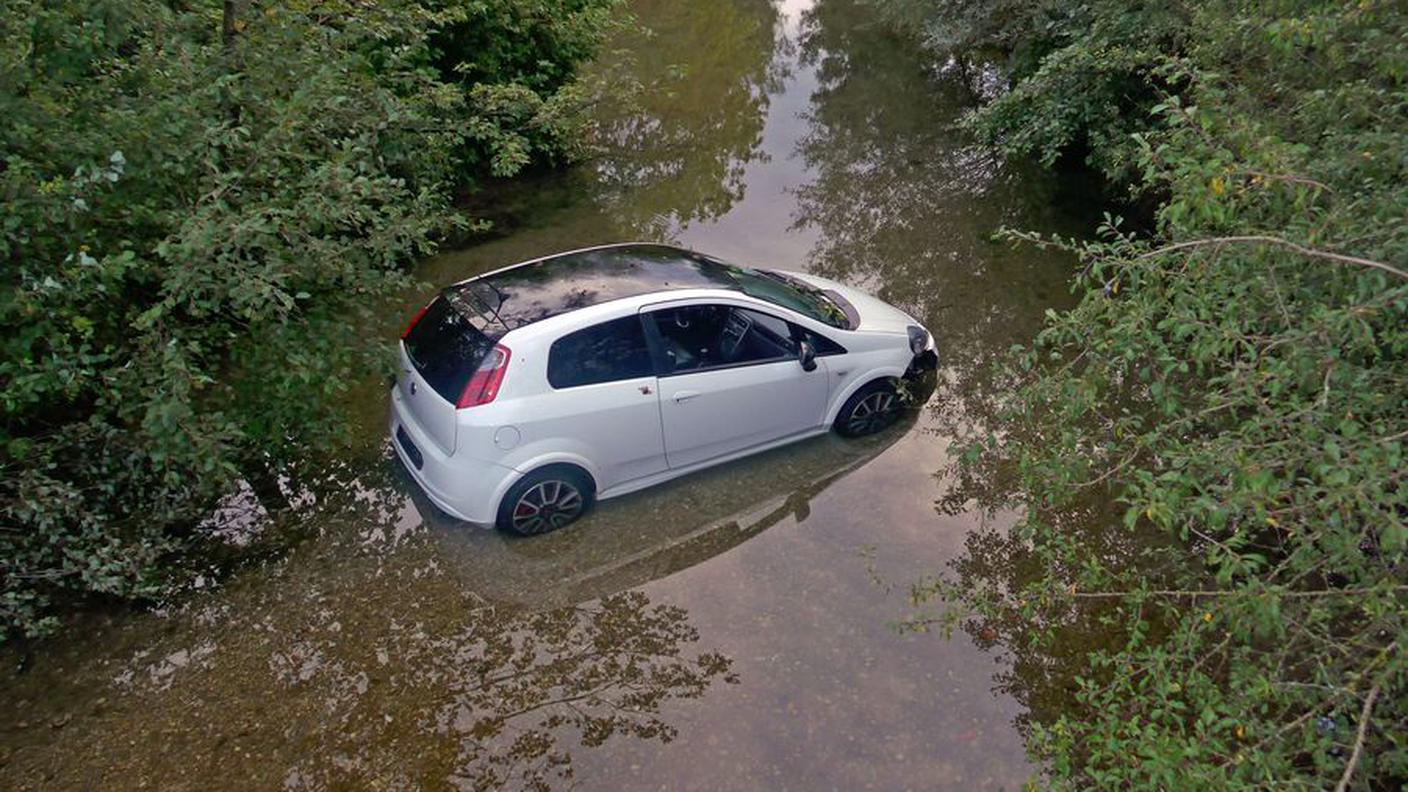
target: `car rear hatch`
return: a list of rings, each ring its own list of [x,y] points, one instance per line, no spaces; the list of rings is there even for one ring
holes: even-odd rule
[[[403,401],[423,432],[447,455],[455,451],[458,402],[472,374],[506,331],[495,314],[496,300],[487,284],[471,282],[446,289],[428,305],[403,335],[401,346],[402,365],[397,384]]]

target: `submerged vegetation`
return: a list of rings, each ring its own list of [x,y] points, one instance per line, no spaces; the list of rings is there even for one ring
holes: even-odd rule
[[[1395,2],[1203,2],[1172,4],[1071,0],[1035,4],[994,0],[876,0],[892,21],[918,34],[951,69],[998,63],[1009,87],[970,118],[972,127],[1014,155],[1034,155],[1049,165],[1080,158],[1145,208],[1139,233],[1110,217],[1092,241],[1059,240],[1008,230],[1007,238],[1073,250],[1080,258],[1078,307],[1050,315],[1032,347],[1014,350],[1002,368],[1009,392],[993,425],[970,430],[949,503],[1023,507],[1011,533],[975,537],[952,573],[917,587],[918,600],[962,605],[933,616],[951,627],[966,608],[974,635],[1005,641],[1019,662],[1041,667],[1051,691],[1031,693],[1028,744],[1052,787],[1065,789],[1396,788],[1408,778],[1408,556],[1408,93],[1408,8]],[[1081,638],[1085,624],[1122,637],[1098,647]],[[1041,696],[1065,702],[1043,710]]]
[[[510,176],[528,165],[561,161],[576,153],[588,90],[572,76],[610,26],[616,0],[438,0],[250,2],[246,0],[4,0],[0,31],[1,199],[3,203],[0,386],[5,417],[0,446],[0,635],[39,634],[56,627],[54,598],[86,594],[138,599],[164,591],[198,561],[202,524],[220,499],[246,487],[271,511],[297,492],[301,466],[348,440],[336,407],[350,382],[382,368],[378,344],[347,344],[379,296],[407,285],[404,264],[472,226],[450,204],[481,176]]]

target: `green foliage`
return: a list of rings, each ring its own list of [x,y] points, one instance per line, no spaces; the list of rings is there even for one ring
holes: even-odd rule
[[[873,0],[888,19],[919,34],[939,57],[965,63],[997,60],[1011,85],[970,120],[981,136],[1018,154],[1035,156],[1049,166],[1064,154],[1083,153],[1093,167],[1119,182],[1133,178],[1136,153],[1129,135],[1148,129],[1147,107],[1172,86],[1156,72],[1165,55],[1181,51],[1191,24],[1189,8],[1182,4],[1144,4],[1115,0],[1012,2],[1008,0]]]
[[[994,431],[974,431],[958,463],[950,502],[1022,507],[1024,516],[1007,536],[975,540],[953,574],[916,587],[919,602],[940,598],[974,607],[974,634],[1003,635],[1047,693],[1031,692],[1030,751],[1048,767],[1047,785],[1059,789],[1304,788],[1395,788],[1408,779],[1408,658],[1408,485],[1408,222],[1408,8],[1391,2],[1226,2],[1177,5],[1061,2],[1038,4],[1015,26],[1033,39],[987,42],[1041,56],[1013,67],[1013,89],[979,112],[976,123],[1015,153],[1036,153],[1049,161],[1074,146],[1088,146],[1089,161],[1159,202],[1151,239],[1108,219],[1095,242],[1062,241],[1014,232],[1010,237],[1073,250],[1082,260],[1079,307],[1051,315],[1032,348],[1014,350],[1002,373],[1010,389]],[[917,3],[940,19],[945,2]]]
[[[447,80],[468,92],[470,112],[465,120],[467,141],[461,153],[470,165],[488,161],[493,176],[511,176],[534,161],[557,162],[578,152],[584,116],[578,111],[586,100],[585,87],[574,82],[575,67],[591,56],[612,23],[618,0],[515,0],[511,2],[469,2],[465,0],[426,0],[442,21],[428,40],[436,70]]]
[[[0,632],[42,633],[56,624],[48,603],[60,592],[136,597],[153,595],[181,575],[180,558],[198,556],[204,542],[200,526],[218,500],[244,483],[277,501],[299,461],[340,447],[347,439],[335,408],[351,380],[382,369],[384,349],[378,341],[354,342],[379,297],[408,283],[403,265],[433,250],[437,241],[472,225],[451,211],[450,198],[487,164],[494,176],[570,154],[582,90],[570,77],[606,26],[613,0],[357,3],[327,0],[274,4],[6,0],[0,4],[0,100],[5,158],[0,172],[3,352],[0,356],[0,468]],[[471,43],[486,47],[472,58],[454,50]]]

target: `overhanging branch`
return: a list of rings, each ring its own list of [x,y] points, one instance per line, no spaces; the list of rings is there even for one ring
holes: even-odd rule
[[[1383,262],[1307,247],[1278,237],[1259,235],[1244,235],[1195,240],[1173,244],[1140,255],[1134,260],[1140,260],[1154,257],[1181,250],[1229,244],[1258,244],[1279,246],[1304,256],[1331,261],[1338,263],[1373,268],[1386,272],[1408,281],[1408,272]]]

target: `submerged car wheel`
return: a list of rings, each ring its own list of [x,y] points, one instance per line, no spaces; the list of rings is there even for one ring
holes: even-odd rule
[[[900,399],[895,384],[889,380],[878,380],[861,388],[844,403],[833,426],[839,434],[848,437],[857,437],[875,433],[893,424],[900,415]]]
[[[511,487],[501,504],[496,523],[501,530],[526,536],[544,534],[566,526],[581,517],[592,505],[594,498],[593,488],[588,477],[574,468],[555,466],[532,472]]]

